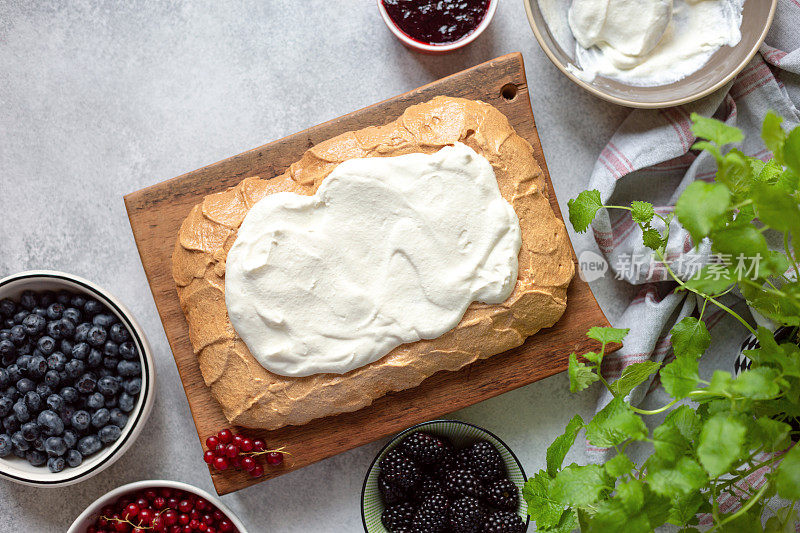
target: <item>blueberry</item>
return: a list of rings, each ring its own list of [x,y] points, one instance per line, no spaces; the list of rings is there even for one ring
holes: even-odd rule
[[[74,307],[66,308],[62,314],[62,318],[66,318],[70,320],[75,324],[79,324],[81,321],[81,312]]]
[[[125,426],[128,420],[128,416],[123,413],[119,408],[114,408],[110,410],[110,419],[111,423],[121,428]]]
[[[95,388],[96,384],[96,380],[94,376],[90,373],[86,373],[76,380],[75,385],[76,389],[81,393],[87,395],[93,392]]]
[[[42,401],[41,397],[35,391],[31,391],[25,394],[25,402],[30,412],[37,412],[41,409]]]
[[[67,318],[61,318],[55,322],[55,330],[59,335],[63,339],[72,337],[74,335],[76,327],[75,323],[71,320]]]
[[[117,366],[120,362],[118,359],[114,358],[104,357],[103,362],[103,367],[108,369],[113,370],[117,368]]]
[[[113,325],[117,320],[114,315],[110,314],[103,313],[94,316],[92,320],[93,324],[101,327],[105,329]]]
[[[15,302],[8,298],[3,298],[0,302],[0,316],[7,317],[11,317],[16,311],[16,306]]]
[[[93,325],[88,331],[86,337],[89,344],[96,347],[104,344],[106,340],[107,336],[106,330],[102,327],[97,325]]]
[[[83,310],[90,315],[94,315],[100,313],[104,310],[104,306],[96,300],[92,299],[87,299],[83,307]]]
[[[36,387],[36,393],[43,399],[45,399],[53,393],[53,390],[45,383],[39,383]]]
[[[28,354],[19,356],[16,360],[15,363],[22,373],[27,373],[27,366],[30,361],[33,357],[32,355],[26,355]]]
[[[119,395],[118,402],[119,407],[123,412],[128,413],[134,409],[135,403],[135,398],[127,393],[125,391]]]
[[[33,441],[39,437],[39,430],[38,426],[36,422],[30,421],[32,422],[27,422],[21,426],[20,431],[24,439],[28,441]]]
[[[79,324],[76,328],[75,333],[73,337],[76,342],[85,342],[87,337],[88,332],[91,328],[93,324],[86,322]]]
[[[14,402],[12,399],[6,396],[2,396],[4,397],[0,397],[0,417],[4,417],[8,415],[12,410]]]
[[[7,329],[10,328],[14,326],[15,324],[13,318],[7,318],[5,319],[4,319],[0,322],[5,329],[6,327],[5,331],[9,331],[9,336],[4,338],[6,338],[10,339],[10,330]]]
[[[36,295],[32,290],[26,290],[22,292],[20,299],[20,305],[24,308],[30,310],[34,308],[38,304]]]
[[[43,438],[39,435],[32,443],[32,447],[36,450],[43,452],[44,450],[44,442]]]
[[[100,428],[104,426],[109,423],[110,419],[110,414],[109,410],[105,408],[101,408],[94,412],[91,418],[91,424],[96,428]]]
[[[75,379],[85,372],[85,363],[78,359],[73,359],[65,364],[65,370],[70,378]]]
[[[63,438],[65,443],[68,449],[74,448],[77,442],[78,438],[78,433],[73,429],[67,429],[64,431]]]
[[[3,397],[6,397],[15,402],[21,395],[14,385],[13,385],[6,388],[2,393]]]
[[[55,412],[60,412],[63,408],[65,404],[64,398],[58,394],[52,394],[47,397],[46,402],[47,407],[51,410]]]
[[[97,410],[103,408],[105,403],[105,398],[100,392],[96,392],[90,395],[89,395],[86,401],[89,408],[93,410]]]
[[[47,359],[47,365],[49,369],[59,371],[64,370],[68,359],[66,355],[60,351],[54,351]]]
[[[126,342],[130,337],[129,333],[126,327],[122,323],[117,322],[112,325],[109,330],[109,335],[112,340],[118,343]]]
[[[121,430],[118,426],[109,424],[103,427],[98,433],[98,435],[101,441],[106,444],[109,444],[116,441],[121,435]]]
[[[48,366],[47,362],[44,357],[40,356],[30,357],[32,358],[28,361],[27,368],[27,373],[29,377],[35,380],[41,379],[48,370]]]
[[[39,413],[37,421],[40,428],[45,435],[52,436],[60,435],[64,430],[64,424],[61,418],[53,411],[49,410],[45,410]]]
[[[3,426],[7,432],[12,432],[17,430],[21,426],[15,415],[12,413],[3,418]]]
[[[29,450],[25,455],[25,459],[33,466],[38,467],[43,465],[47,461],[47,457],[42,451],[36,450]]]
[[[32,313],[23,318],[22,325],[25,330],[27,335],[36,335],[44,331],[46,324],[46,319],[37,314]]]
[[[77,448],[78,450],[84,457],[92,454],[98,451],[102,446],[101,442],[97,436],[93,435],[89,435],[82,438],[78,441]]]
[[[130,361],[124,360],[119,362],[117,366],[117,371],[121,376],[126,377],[132,377],[141,375],[141,364],[137,361]]]
[[[119,390],[120,386],[120,382],[116,379],[110,376],[106,376],[99,379],[97,383],[97,390],[101,393],[106,396],[112,396],[116,394]]]
[[[57,473],[62,471],[66,465],[66,460],[62,457],[50,457],[47,461],[47,466],[49,470],[53,473]]]
[[[35,390],[36,386],[32,380],[28,378],[22,378],[17,381],[16,386],[17,390],[22,394],[24,394],[30,391]]]
[[[45,307],[41,306],[37,306],[33,308],[32,313],[37,315],[45,319],[47,318],[47,312]]]
[[[58,371],[54,370],[50,370],[46,372],[44,379],[44,383],[51,388],[57,388],[61,381],[61,379]]]
[[[17,354],[17,350],[15,345],[10,339],[4,339],[0,341],[0,358],[2,358],[4,364],[9,364],[5,361],[12,361],[16,358]],[[11,335],[9,331],[9,338]]]
[[[125,389],[128,394],[135,396],[141,391],[141,378],[134,378],[129,380],[125,384]]]
[[[103,347],[103,352],[104,356],[114,358],[118,357],[119,353],[119,346],[115,341],[107,340]]]
[[[27,340],[19,346],[17,348],[18,353],[23,354],[31,354],[36,348],[30,340]],[[40,352],[36,353],[40,355],[44,355]]]
[[[98,370],[98,376],[101,377],[115,377],[115,368],[113,372],[111,369],[110,369],[103,367]]]
[[[10,333],[10,329],[0,329],[0,340],[10,340],[11,335]],[[0,321],[1,324],[3,322],[1,321]]]
[[[11,382],[8,372],[5,368],[0,368],[0,389],[5,389]]]
[[[30,411],[24,399],[20,398],[13,406],[13,412],[16,418],[20,422],[26,422],[31,419]]]
[[[91,368],[95,368],[101,365],[103,361],[103,357],[100,351],[95,348],[91,349],[87,358],[87,363]]]
[[[48,356],[55,351],[56,344],[55,339],[51,336],[46,335],[39,338],[37,342],[37,347],[44,355]]]
[[[25,439],[21,432],[22,431],[15,431],[11,436],[11,440],[13,445],[15,449],[23,452],[28,450],[31,447],[29,442]]]
[[[74,468],[78,466],[82,463],[83,457],[79,451],[74,449],[70,449],[66,456],[66,461],[69,466]]]
[[[82,309],[84,306],[87,300],[83,295],[77,294],[73,294],[68,304],[75,308]]]
[[[116,396],[112,396],[104,399],[104,406],[107,408],[113,408],[117,406],[118,400]]]
[[[61,318],[63,313],[65,309],[64,304],[58,302],[50,304],[47,308],[47,317],[51,320],[57,320]]]
[[[80,342],[75,344],[74,344],[70,353],[71,357],[75,359],[81,360],[85,360],[89,354],[91,349],[89,345],[85,342]]]
[[[74,387],[68,386],[61,389],[60,394],[64,401],[68,403],[73,403],[77,400],[78,396],[77,390]]]
[[[91,418],[88,412],[84,410],[78,410],[72,415],[71,420],[72,427],[80,431],[82,431],[88,428],[91,421]]]
[[[56,340],[63,338],[62,332],[59,327],[59,321],[49,321],[46,326],[46,334]]]
[[[67,450],[67,446],[63,438],[59,437],[48,437],[44,442],[45,452],[52,457],[61,456],[65,454]]]
[[[60,410],[60,415],[61,419],[65,426],[71,425],[71,421],[72,417],[77,410],[76,406],[70,405],[66,405]]]
[[[15,383],[19,381],[22,377],[22,372],[16,363],[7,366],[6,370],[9,375],[9,380]]]
[[[13,444],[10,437],[4,433],[0,433],[0,457],[6,457],[12,453],[13,448]]]

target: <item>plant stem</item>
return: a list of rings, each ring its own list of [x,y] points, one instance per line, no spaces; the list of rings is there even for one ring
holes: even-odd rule
[[[667,410],[681,400],[676,398],[667,404],[658,409],[652,410],[644,410],[631,405],[631,409],[636,413],[642,415],[653,415],[658,414]]]
[[[790,250],[789,245],[789,231],[784,232],[784,245],[785,253],[791,262],[793,266],[798,280],[800,280],[800,268],[794,258]]]
[[[715,524],[709,532],[716,530],[725,524],[734,520],[747,513],[748,510],[760,500],[766,492],[770,485],[767,481],[762,488],[751,498],[747,502],[744,506],[743,506],[735,513],[726,517],[725,519]]]

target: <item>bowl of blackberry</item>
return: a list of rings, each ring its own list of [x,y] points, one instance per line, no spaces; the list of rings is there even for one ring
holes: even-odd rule
[[[468,423],[455,420],[434,420],[410,427],[392,438],[374,459],[367,473],[362,490],[361,507],[364,530],[368,533],[400,533],[423,532],[452,533],[521,533],[528,529],[527,505],[520,494],[526,478],[522,465],[505,443],[490,431]]]
[[[65,273],[49,271],[27,271],[0,280],[0,478],[34,486],[63,486],[89,478],[108,467],[128,449],[141,431],[152,409],[154,388],[154,362],[146,337],[128,310],[110,294],[87,280]]]

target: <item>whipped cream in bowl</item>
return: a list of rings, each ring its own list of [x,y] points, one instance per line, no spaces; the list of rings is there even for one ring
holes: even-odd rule
[[[261,366],[278,375],[299,377],[322,373],[344,374],[381,358],[401,344],[439,337],[457,325],[471,303],[501,304],[511,295],[517,279],[517,258],[521,244],[520,224],[512,206],[501,196],[490,161],[460,142],[432,154],[410,154],[393,157],[353,159],[341,163],[322,182],[313,197],[284,192],[268,195],[249,209],[227,258],[225,296],[230,321]]]

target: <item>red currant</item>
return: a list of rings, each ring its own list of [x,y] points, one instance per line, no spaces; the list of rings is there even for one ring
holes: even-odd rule
[[[192,507],[191,506],[190,502],[186,500],[181,500],[178,506],[178,510],[183,513],[188,513],[190,512]]]
[[[283,454],[279,452],[269,452],[266,456],[266,461],[270,466],[276,466],[280,465],[283,461]]]
[[[188,514],[180,514],[178,518],[178,522],[182,525],[186,525],[189,524],[190,520],[191,520]]]
[[[257,452],[265,451],[266,447],[266,446],[265,442],[259,439],[258,439],[254,441],[253,442],[253,450]]]
[[[238,447],[240,447],[243,440],[243,438],[242,436],[237,434],[233,438],[233,444],[237,446]]]
[[[228,429],[224,429],[218,433],[218,438],[220,442],[220,443],[227,444],[231,442],[233,438],[233,436],[232,432]]]
[[[230,532],[234,530],[234,526],[233,525],[229,520],[225,519],[224,519],[218,522],[219,530],[220,532],[225,533]]]
[[[140,508],[136,503],[129,503],[125,508],[123,512],[122,517],[127,520],[134,518],[139,514]]]
[[[226,470],[229,466],[228,460],[224,457],[217,457],[214,462],[214,467],[218,470],[222,471]]]
[[[203,460],[208,464],[211,464],[214,460],[216,456],[214,452],[209,450],[209,451],[204,452]]]
[[[243,438],[239,446],[242,452],[249,452],[253,450],[253,442],[251,439],[247,438]]]
[[[217,436],[209,436],[206,440],[206,447],[209,449],[213,449],[219,444],[219,440]]]
[[[243,469],[249,472],[253,470],[256,466],[256,462],[253,458],[249,456],[245,456],[241,461],[241,465]]]
[[[153,501],[153,507],[158,510],[159,510],[163,509],[166,505],[166,499],[162,496],[157,496]]]
[[[175,525],[178,520],[178,513],[173,509],[169,509],[160,516],[163,516],[164,521],[167,526]]]
[[[228,445],[225,450],[225,453],[227,457],[232,458],[238,455],[239,451],[239,448],[234,444],[228,444]]]
[[[251,470],[249,472],[252,477],[257,478],[262,476],[264,472],[264,470],[262,466],[258,464],[256,464],[256,466]]]
[[[207,501],[202,498],[198,498],[195,503],[195,508],[201,511],[205,510],[209,505]]]

